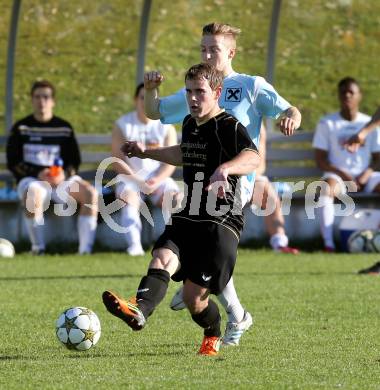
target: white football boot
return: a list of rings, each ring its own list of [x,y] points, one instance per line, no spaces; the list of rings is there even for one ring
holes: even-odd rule
[[[173,297],[170,303],[170,308],[175,311],[177,311],[182,310],[186,308],[186,306],[183,300],[183,286],[181,286],[176,292]]]
[[[253,322],[253,318],[249,312],[245,312],[243,319],[239,323],[231,322],[227,322],[226,326],[225,333],[222,339],[222,345],[227,346],[235,346],[239,345],[240,339],[244,332],[248,330],[252,326]]]

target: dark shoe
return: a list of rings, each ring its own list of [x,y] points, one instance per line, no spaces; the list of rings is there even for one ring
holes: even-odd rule
[[[376,275],[380,275],[380,262],[376,262],[375,264],[368,268],[358,271],[358,274],[367,274]]]

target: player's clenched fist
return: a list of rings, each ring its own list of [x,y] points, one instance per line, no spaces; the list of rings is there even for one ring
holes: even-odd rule
[[[122,145],[121,150],[127,157],[134,157],[145,158],[144,151],[145,153],[145,148],[141,143],[134,141],[127,141]]]
[[[158,87],[164,79],[162,74],[158,71],[151,71],[144,74],[144,88],[148,90],[150,89],[154,89]]]
[[[294,120],[291,118],[284,116],[286,117],[281,118],[279,125],[279,127],[282,133],[287,136],[293,135],[294,132],[296,128],[296,124]]]

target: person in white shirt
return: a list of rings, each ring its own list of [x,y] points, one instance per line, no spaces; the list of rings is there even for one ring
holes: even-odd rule
[[[116,189],[116,196],[126,203],[121,212],[121,224],[128,230],[125,236],[128,254],[132,256],[140,256],[144,254],[141,242],[141,235],[142,225],[139,211],[144,199],[148,196],[152,203],[158,206],[162,205],[164,193],[170,191],[175,197],[179,192],[179,188],[171,176],[175,170],[174,166],[149,159],[128,158],[119,150],[125,141],[137,141],[150,149],[165,146],[171,146],[177,144],[177,138],[175,128],[171,125],[164,125],[160,121],[147,118],[144,111],[144,84],[140,83],[136,88],[135,95],[135,104],[136,110],[120,117],[115,123],[112,135],[112,156],[118,159],[113,165],[113,169],[119,174]],[[143,189],[144,196],[139,192]]]
[[[333,239],[334,207],[334,199],[339,193],[347,192],[345,181],[356,187],[358,191],[371,192],[380,192],[380,172],[376,172],[380,158],[380,131],[375,131],[368,135],[361,147],[356,151],[349,151],[346,146],[347,140],[355,134],[370,120],[369,116],[358,111],[362,96],[359,83],[350,76],[341,80],[338,84],[338,97],[340,104],[340,111],[323,117],[318,124],[314,135],[313,144],[317,166],[324,171],[323,179],[329,185],[321,189],[319,215],[321,231],[326,252],[335,252],[335,245]]]

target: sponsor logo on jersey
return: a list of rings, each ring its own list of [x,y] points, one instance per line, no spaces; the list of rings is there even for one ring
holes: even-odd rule
[[[227,88],[226,90],[225,97],[225,101],[228,102],[241,102],[242,88]]]

